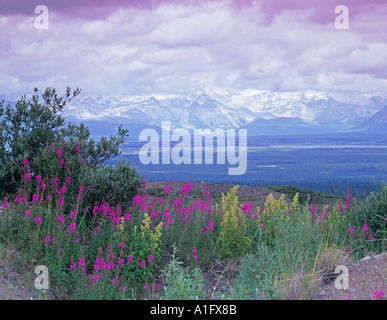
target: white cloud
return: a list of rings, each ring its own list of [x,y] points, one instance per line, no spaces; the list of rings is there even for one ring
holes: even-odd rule
[[[89,21],[76,17],[51,15],[50,30],[36,30],[33,25],[33,18],[9,17],[0,19],[0,93],[29,93],[35,85],[42,89],[47,86],[55,86],[60,88],[80,86],[85,94],[100,94],[104,95],[188,91],[195,87],[205,86],[247,88],[271,90],[301,90],[305,89],[326,90],[335,89],[339,86],[344,89],[365,91],[382,90],[386,83],[387,46],[380,30],[364,15],[360,15],[351,24],[350,30],[338,31],[330,24],[314,24],[309,20],[313,11],[283,11],[268,24],[258,5],[237,10],[225,5],[206,3],[198,5],[162,5],[151,11],[135,9],[120,9],[103,21]],[[375,33],[362,33],[364,25]]]

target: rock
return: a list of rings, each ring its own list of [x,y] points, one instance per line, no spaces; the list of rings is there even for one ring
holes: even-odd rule
[[[365,262],[371,260],[371,256],[367,255],[369,256],[367,256],[360,260],[360,262]]]

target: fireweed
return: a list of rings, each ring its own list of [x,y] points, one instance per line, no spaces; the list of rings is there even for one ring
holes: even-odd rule
[[[8,197],[2,200],[2,212],[0,216],[0,238],[8,243],[13,243],[20,250],[27,261],[46,265],[50,272],[50,278],[58,290],[74,298],[83,299],[108,299],[135,298],[144,294],[144,287],[153,288],[150,284],[159,275],[171,244],[175,243],[179,250],[181,258],[196,266],[211,262],[215,258],[238,257],[255,250],[258,243],[278,243],[281,236],[278,223],[289,228],[289,232],[298,225],[300,229],[326,236],[329,240],[338,242],[339,235],[343,234],[343,245],[351,252],[363,241],[372,241],[374,232],[368,224],[364,231],[348,224],[347,217],[355,207],[352,197],[348,197],[346,203],[339,203],[331,208],[305,207],[298,204],[298,194],[289,205],[283,195],[277,200],[270,194],[264,204],[251,202],[239,203],[236,194],[238,187],[234,187],[223,198],[219,206],[214,202],[207,188],[201,197],[192,196],[192,184],[188,183],[175,191],[168,185],[159,196],[151,196],[143,189],[124,211],[118,203],[108,203],[102,200],[98,203],[86,204],[87,189],[83,186],[81,170],[73,167],[82,165],[82,148],[73,149],[73,163],[69,161],[67,146],[63,144],[59,150],[48,148],[45,152],[56,162],[55,171],[49,171],[49,163],[42,163],[43,171],[35,176],[29,171],[29,160],[23,161],[24,174],[30,173],[24,184],[14,198]],[[62,159],[62,166],[57,167]]]

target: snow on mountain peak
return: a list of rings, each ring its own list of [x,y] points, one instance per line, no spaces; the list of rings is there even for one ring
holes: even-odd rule
[[[237,90],[230,89],[206,88],[204,89],[193,89],[187,94],[161,93],[137,95],[105,97],[88,97],[74,99],[69,105],[66,111],[66,116],[70,118],[95,120],[110,117],[119,117],[130,123],[139,123],[155,125],[161,125],[161,121],[171,121],[175,126],[205,128],[236,128],[247,124],[259,119],[290,118],[297,118],[310,123],[321,123],[325,124],[341,122],[346,125],[360,123],[374,114],[386,105],[387,99],[380,97],[367,97],[368,104],[359,104],[357,98],[351,103],[351,97],[344,93],[332,95],[323,92],[310,90],[289,92],[277,92],[252,89]]]

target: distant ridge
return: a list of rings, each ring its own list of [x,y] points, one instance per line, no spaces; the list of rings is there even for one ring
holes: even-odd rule
[[[357,127],[352,130],[356,131],[363,131],[371,133],[380,133],[387,134],[387,106],[386,106],[372,116]]]

